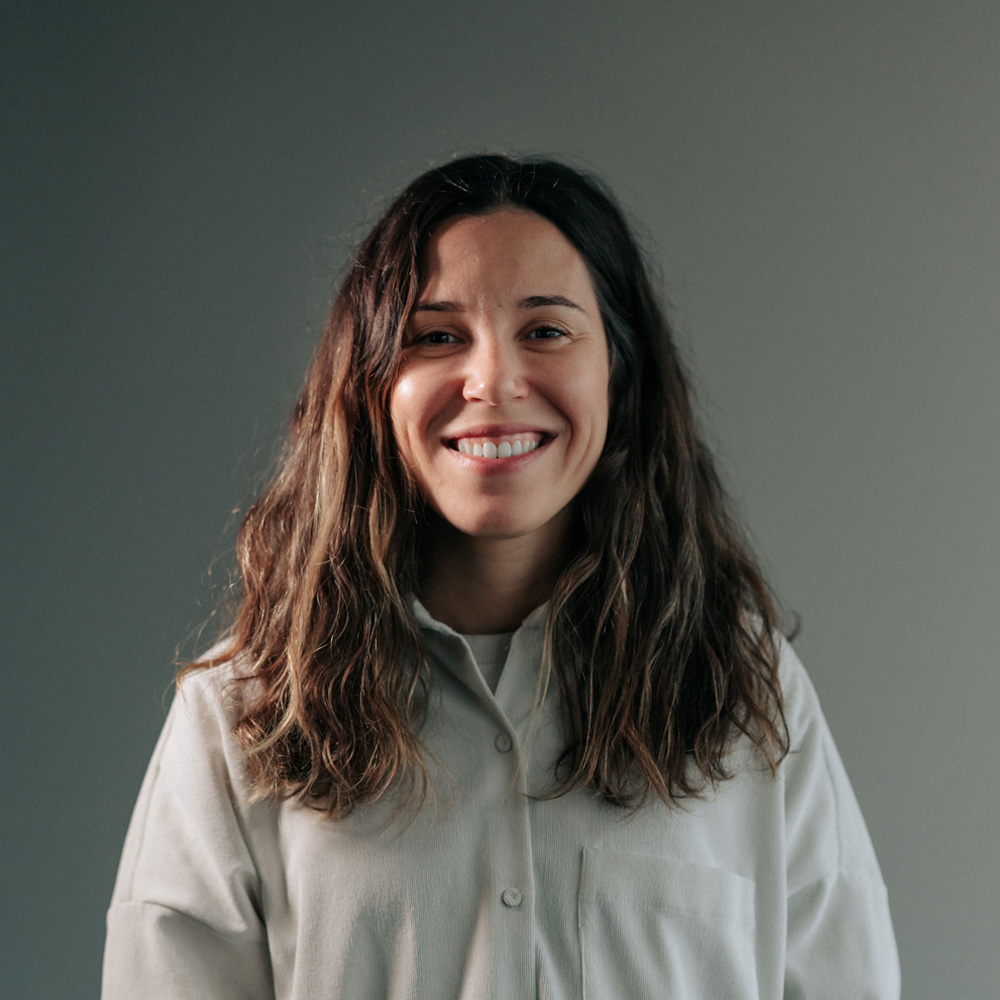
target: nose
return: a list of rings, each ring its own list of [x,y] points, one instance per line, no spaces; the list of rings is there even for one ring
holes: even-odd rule
[[[494,336],[489,336],[478,339],[469,353],[463,395],[466,400],[484,402],[492,406],[499,406],[525,395],[527,391],[522,360],[516,344]]]

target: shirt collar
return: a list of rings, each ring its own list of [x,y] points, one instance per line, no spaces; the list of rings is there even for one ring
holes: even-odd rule
[[[460,634],[447,625],[434,619],[416,595],[411,595],[411,608],[418,624],[423,630],[435,632],[448,637],[461,638]],[[544,629],[549,604],[545,603],[534,609],[522,622],[516,632],[522,629],[537,630]]]

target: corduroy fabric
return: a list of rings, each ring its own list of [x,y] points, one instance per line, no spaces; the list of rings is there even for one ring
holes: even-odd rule
[[[774,780],[748,747],[733,753],[738,774],[706,795],[671,810],[655,800],[631,817],[584,791],[540,802],[525,793],[548,789],[562,730],[552,701],[531,721],[545,609],[536,610],[515,634],[494,695],[463,639],[417,606],[436,681],[422,738],[434,755],[434,795],[419,814],[392,820],[398,801],[382,802],[335,822],[293,803],[249,803],[244,767],[220,695],[225,667],[189,675],[171,708],[130,825],[109,914],[103,1000],[215,998],[465,1000],[525,998],[611,1000],[722,998],[895,1000],[899,994],[899,970],[886,893],[867,831],[813,690],[793,650],[783,645],[781,671],[792,748]]]

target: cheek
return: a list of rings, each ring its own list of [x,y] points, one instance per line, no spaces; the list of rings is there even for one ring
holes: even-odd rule
[[[606,435],[609,418],[611,387],[611,362],[609,346],[605,342],[605,348],[601,353],[599,362],[595,364],[593,371],[592,398],[594,402],[595,419],[600,425],[600,436],[602,444]]]
[[[607,430],[609,411],[610,372],[606,356],[598,356],[588,365],[579,369],[567,378],[564,388],[568,390],[567,401],[572,407],[577,422],[589,432],[589,439],[602,444]]]
[[[436,396],[436,383],[416,366],[415,370],[404,371],[397,380],[390,396],[389,411],[393,435],[399,455],[423,489],[426,484],[434,460],[433,451],[430,441],[433,435],[431,427],[440,408],[440,401]]]
[[[411,460],[412,445],[417,425],[416,418],[419,411],[418,398],[414,381],[411,377],[404,375],[397,380],[390,397],[390,415],[393,433],[398,447],[407,460]]]

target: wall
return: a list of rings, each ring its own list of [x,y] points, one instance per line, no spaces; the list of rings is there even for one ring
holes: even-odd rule
[[[3,173],[2,391],[4,820],[2,979],[16,997],[96,996],[106,906],[131,806],[162,720],[174,651],[207,616],[238,518],[255,488],[296,392],[336,270],[385,197],[427,165],[462,150],[552,151],[605,176],[646,232],[698,385],[708,428],[777,589],[804,622],[798,648],[814,679],[872,832],[893,905],[908,998],[987,997],[999,981],[1000,869],[994,856],[1000,815],[995,740],[998,598],[1000,134],[997,124],[999,9],[992,0],[808,3],[793,0],[491,3],[43,3],[5,5],[0,161]]]

